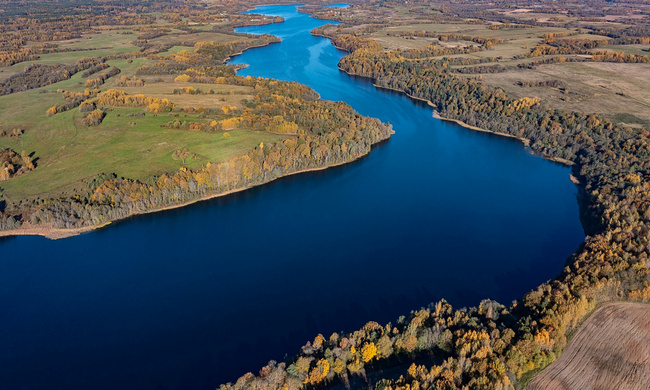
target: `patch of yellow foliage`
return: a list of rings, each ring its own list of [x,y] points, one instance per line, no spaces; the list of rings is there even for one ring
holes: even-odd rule
[[[177,76],[174,80],[174,82],[187,82],[190,80],[190,76],[186,74],[184,74]]]
[[[236,128],[241,123],[242,119],[238,117],[234,117],[236,118],[230,118],[220,121],[223,130],[230,130]]]
[[[362,358],[364,362],[369,362],[372,358],[376,356],[377,352],[377,348],[373,342],[371,342],[363,346],[361,352],[362,354]]]

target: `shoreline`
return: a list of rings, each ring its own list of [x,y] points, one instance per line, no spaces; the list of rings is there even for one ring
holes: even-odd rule
[[[372,79],[373,86],[379,89],[389,90],[403,94],[412,99],[426,103],[433,108],[434,108],[433,117],[440,120],[454,123],[462,127],[472,130],[493,134],[499,136],[511,138],[515,139],[523,143],[525,147],[530,147],[530,139],[519,137],[513,135],[497,132],[482,128],[470,125],[460,120],[443,117],[436,111],[436,106],[429,100],[413,96],[402,90],[379,85]],[[570,167],[576,164],[573,161],[540,153],[532,152],[547,160],[562,164]],[[339,67],[339,70],[350,76],[359,77],[367,79],[371,79],[372,78],[351,73]],[[574,182],[574,175],[569,175],[572,177],[571,181],[578,185],[577,177]]]
[[[367,156],[375,144],[373,144],[369,152],[350,160],[321,167],[308,168],[285,174],[259,184],[244,186],[245,187],[229,190],[224,192],[214,193],[186,202],[148,210],[140,211],[121,218],[109,221],[98,225],[69,229],[63,229],[45,225],[32,225],[27,223],[16,229],[0,231],[0,238],[18,236],[41,236],[53,240],[68,238],[101,229],[114,223],[136,216],[165,211],[188,206],[200,202],[244,191],[259,186],[265,185],[281,178],[304,173],[320,171],[354,162],[363,157]],[[391,138],[388,138],[377,143],[390,139]]]
[[[281,39],[279,42],[271,42],[263,44],[255,45],[249,47],[244,49],[241,51],[230,55],[226,57],[223,61],[224,64],[228,64],[226,63],[231,60],[233,57],[238,56],[242,54],[246,51],[251,49],[264,47],[277,43],[281,43]],[[246,64],[242,64],[241,65],[245,65],[244,68],[248,67],[250,65]],[[240,64],[232,64],[235,65],[240,65]],[[246,27],[248,26],[244,26],[242,27]]]

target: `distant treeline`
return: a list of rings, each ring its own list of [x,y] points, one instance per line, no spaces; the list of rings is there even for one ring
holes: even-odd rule
[[[534,81],[523,81],[521,80],[517,82],[517,85],[524,87],[541,87],[560,88],[564,88],[567,86],[564,82],[559,80],[553,79],[554,80]]]
[[[54,65],[34,64],[27,66],[23,72],[13,75],[0,83],[0,95],[5,95],[19,92],[44,86],[68,79],[77,72],[95,67],[104,61],[100,59],[94,58],[84,58],[79,60],[74,65],[64,65],[60,64]]]
[[[423,30],[418,31],[402,31],[391,33],[390,35],[402,37],[425,37],[438,39],[438,40],[443,42],[452,41],[466,41],[476,43],[487,48],[492,47],[495,45],[500,44],[505,42],[505,40],[501,38],[491,38],[461,34],[447,33],[440,33]]]

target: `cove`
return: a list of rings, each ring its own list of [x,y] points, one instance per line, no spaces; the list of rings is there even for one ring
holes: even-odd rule
[[[343,54],[326,39],[309,35],[310,29],[328,23],[296,12],[296,6],[268,6],[253,12],[285,16],[285,23],[239,30],[251,33],[272,33],[284,42],[247,51],[231,62],[251,64],[241,74],[297,81],[312,86],[325,99],[346,101],[361,113],[392,123],[396,132],[392,139],[378,146],[365,158],[344,166],[284,178],[263,186],[182,208],[131,218],[91,233],[53,242],[37,236],[0,239],[0,389],[118,389],[210,389],[298,351],[299,347],[319,333],[329,336],[334,331],[353,331],[371,319],[384,324],[443,297],[458,307],[478,304],[481,299],[490,298],[507,303],[557,274],[585,237],[579,219],[575,187],[569,180],[569,169],[531,154],[516,140],[470,130],[432,118],[432,108],[396,93],[376,89],[369,81],[347,76],[335,67]]]

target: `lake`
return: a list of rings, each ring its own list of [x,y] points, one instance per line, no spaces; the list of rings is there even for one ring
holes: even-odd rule
[[[335,67],[345,53],[334,48],[327,39],[311,36],[308,31],[327,22],[296,12],[296,6],[267,6],[254,12],[285,16],[285,23],[238,29],[243,32],[275,34],[284,42],[246,51],[231,62],[251,64],[239,74],[298,81],[314,88],[325,99],[346,101],[359,112],[392,123],[396,132],[392,139],[375,147],[370,155],[349,165],[284,178],[251,190],[173,210],[130,218],[98,231],[55,242],[39,237],[0,238],[0,389],[210,389],[259,368],[271,359],[281,360],[319,333],[353,331],[372,319],[383,324],[444,297],[457,307],[476,305],[486,297],[507,304],[558,273],[584,239],[576,197],[577,189],[569,179],[570,169],[533,155],[517,140],[473,131],[432,118],[432,108],[393,92],[376,89],[369,81],[347,76]]]

